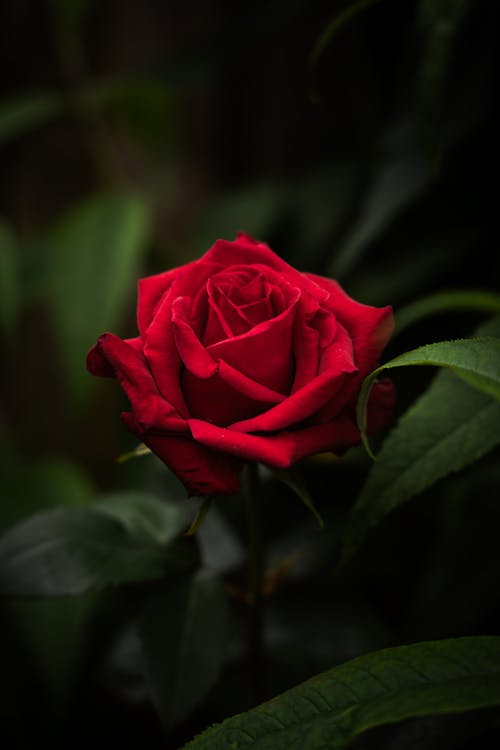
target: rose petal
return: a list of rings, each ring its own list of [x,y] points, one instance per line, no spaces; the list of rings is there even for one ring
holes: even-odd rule
[[[218,364],[218,371],[209,379],[199,379],[185,369],[182,376],[182,387],[189,410],[190,416],[225,426],[237,419],[247,419],[269,409],[272,405],[284,400],[286,396],[271,390],[252,380],[233,368],[222,360]]]
[[[337,336],[330,348],[331,353],[328,364],[322,373],[311,380],[279,404],[265,412],[251,419],[233,423],[230,429],[245,432],[270,432],[290,428],[311,417],[332,398],[332,394],[336,393],[346,382],[346,378],[350,378],[358,371],[353,361],[352,343],[349,336],[342,326],[338,326]],[[323,355],[328,356],[328,352]]]
[[[295,431],[284,431],[276,435],[264,436],[236,432],[229,428],[225,429],[200,420],[188,420],[194,439],[206,446],[233,455],[245,460],[255,461],[279,468],[288,468],[301,458],[318,452],[331,451],[339,454],[359,442],[359,433],[352,418],[348,416],[342,416],[330,423],[314,426]]]
[[[295,324],[294,341],[294,351],[295,373],[294,380],[291,391],[292,394],[299,390],[316,377],[318,373],[319,353],[319,332],[309,325],[307,318],[302,308],[297,312]]]
[[[115,377],[115,371],[106,358],[103,353],[101,344],[99,341],[88,351],[86,365],[88,370],[91,374],[103,377]],[[142,347],[142,341],[141,337],[134,337],[136,338],[125,339],[125,343],[132,347],[136,352],[141,353]],[[104,334],[102,335],[106,336],[109,334]]]
[[[255,381],[233,367],[223,360],[219,360],[218,367],[218,375],[221,380],[251,400],[268,404],[279,403],[285,400],[287,396],[264,385]]]
[[[141,439],[173,472],[186,487],[190,496],[205,496],[221,494],[233,494],[239,491],[240,485],[238,476],[241,470],[241,463],[232,457],[195,443],[191,437],[163,435],[150,433],[144,434],[138,433],[133,417],[124,412],[122,418],[127,427]]]
[[[103,377],[115,377],[115,371],[103,353],[100,341],[99,339],[94,346],[87,352],[86,364],[87,370],[93,375]]]
[[[273,318],[283,311],[284,305],[276,313],[271,298],[272,288],[268,283],[263,290],[263,298],[243,304],[236,304],[235,300],[229,297],[229,291],[215,285],[210,279],[207,284],[208,298],[209,303],[207,324],[202,339],[205,346],[211,345],[221,340],[244,334],[256,325],[262,322]]]
[[[315,299],[320,300],[326,299],[328,294],[315,280],[310,274],[304,274],[293,268],[263,243],[255,241],[247,235],[240,234],[236,240],[230,242],[219,238],[205,255],[203,260],[219,263],[225,266],[234,264],[251,265],[260,264],[281,273],[289,283],[311,294]]]
[[[295,312],[301,292],[297,292],[295,298],[287,309],[280,315],[256,326],[245,334],[210,345],[206,350],[214,360],[223,360],[247,377],[261,384],[274,391],[285,394],[290,391],[293,374],[292,343]]]
[[[197,378],[185,369],[182,376],[182,385],[187,404],[189,408],[189,412],[192,417],[211,422],[218,425],[228,425],[235,419],[246,419],[267,410],[276,400],[270,403],[254,397],[260,395],[257,383],[255,393],[250,397],[234,388],[220,377],[220,371],[214,374],[211,378],[205,379]],[[251,391],[251,382],[247,378],[246,389]],[[238,379],[234,378],[233,383]]]
[[[157,456],[163,460],[185,486],[189,496],[205,496],[237,493],[240,488],[239,474],[241,470],[241,463],[224,454],[207,448],[196,443],[191,439],[176,437],[149,435],[143,439],[145,443]]]
[[[260,461],[275,466],[286,467],[290,465],[292,461],[294,444],[290,433],[283,433],[269,437],[263,437],[234,431],[230,429],[217,426],[202,420],[190,419],[189,424],[193,436],[196,441],[206,446],[240,458],[249,461]]]
[[[187,416],[188,410],[180,387],[179,376],[182,364],[175,342],[173,328],[171,324],[171,300],[169,294],[166,294],[160,304],[156,312],[154,325],[149,326],[144,336],[143,345],[143,352],[157,387],[164,398],[183,416]]]
[[[207,346],[218,341],[238,335],[249,328],[248,323],[231,302],[227,299],[222,291],[213,285],[210,279],[207,283],[208,307],[207,321],[202,337],[203,346]]]
[[[171,288],[175,282],[177,290],[175,296],[183,296],[187,291],[190,295],[193,289],[198,289],[204,286],[209,277],[218,272],[221,268],[220,264],[207,262],[203,258],[155,275],[139,279],[138,286],[137,322],[141,336],[145,333],[152,321],[164,296]]]
[[[205,254],[201,259],[188,264],[182,268],[175,281],[175,297],[180,296],[193,297],[193,290],[200,290],[205,289],[208,280],[223,270],[223,266],[219,263],[210,261]]]
[[[97,363],[100,368],[104,361],[119,381],[131,404],[137,423],[142,431],[150,429],[171,429],[175,431],[186,429],[186,425],[172,405],[163,398],[158,390],[144,358],[135,346],[110,333],[102,335],[89,355],[91,368]]]
[[[272,269],[256,266],[230,266],[209,279],[206,286],[210,305],[207,318],[207,324],[202,339],[207,346],[223,339],[241,335],[260,323],[275,317],[282,313],[286,306],[285,295],[279,286],[284,286],[289,303],[296,295],[296,289]]]
[[[180,356],[186,368],[194,375],[199,378],[205,379],[213,376],[217,369],[217,363],[200,341],[193,329],[188,318],[189,310],[188,312],[189,299],[180,297],[173,301],[171,310],[172,320],[174,331],[175,343]]]
[[[389,424],[392,419],[396,395],[394,383],[389,378],[385,378],[375,383],[371,391],[367,409],[367,433],[371,434],[376,432]]]
[[[180,271],[180,268],[175,268],[165,272],[140,279],[138,285],[137,324],[141,335],[144,335],[154,316],[156,310],[164,295],[168,290]]]
[[[349,415],[341,415],[329,423],[308,427],[295,433],[295,444],[294,461],[322,452],[331,452],[339,456],[360,442],[360,434],[354,419]]]
[[[270,285],[266,285],[265,294],[263,298],[240,306],[241,313],[247,321],[250,327],[254,326],[267,319],[275,317],[283,311],[284,305],[277,312],[274,308],[271,295],[273,290]]]
[[[307,274],[308,278],[313,280],[327,292],[330,293],[325,305],[334,312],[336,318],[349,332],[353,341],[355,360],[360,372],[360,376],[364,377],[375,365],[382,351],[393,332],[394,326],[393,312],[390,306],[378,308],[360,303],[350,298],[336,281],[311,274]]]
[[[239,305],[246,305],[260,300],[264,298],[266,293],[265,282],[265,278],[263,274],[255,271],[250,266],[250,271],[247,271],[247,278],[246,283],[237,285],[232,284],[233,290],[232,298],[234,302]],[[222,281],[224,278],[224,274],[219,274]]]

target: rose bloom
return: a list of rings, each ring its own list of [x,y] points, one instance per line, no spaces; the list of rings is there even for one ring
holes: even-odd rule
[[[287,468],[304,457],[321,452],[342,453],[360,441],[354,410],[362,380],[374,368],[393,329],[392,307],[376,308],[353,301],[334,280],[296,271],[266,245],[240,233],[234,241],[218,240],[202,258],[177,268],[140,280],[137,313],[139,336],[123,340],[110,332],[102,335],[87,356],[87,368],[94,375],[117,377],[130,402],[132,411],[121,414],[125,425],[172,469],[192,495],[235,493],[239,488],[239,474],[244,462],[261,462],[272,467]],[[389,421],[394,399],[392,384],[386,379],[373,387],[368,410],[368,428],[371,433]]]

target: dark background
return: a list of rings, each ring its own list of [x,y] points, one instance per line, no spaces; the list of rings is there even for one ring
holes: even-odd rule
[[[1,0],[0,5],[0,281],[1,362],[0,463],[2,470],[0,529],[52,505],[86,505],[99,492],[130,486],[163,491],[166,471],[150,458],[117,465],[116,457],[136,444],[118,422],[123,400],[114,383],[92,381],[84,366],[86,350],[106,327],[125,336],[134,335],[135,278],[184,263],[206,251],[217,237],[232,238],[239,229],[253,234],[298,268],[338,278],[351,295],[368,304],[401,306],[436,290],[479,287],[498,292],[497,96],[499,7],[486,0],[465,2],[378,0],[340,27],[323,47],[317,44],[328,23],[350,3],[195,1]],[[324,460],[304,464],[304,475],[329,523],[321,538],[294,498],[275,487],[267,521],[270,561],[290,552],[300,532],[309,554],[269,606],[270,693],[276,692],[338,662],[374,648],[429,638],[499,632],[498,456],[490,456],[458,478],[453,476],[390,518],[340,580],[331,577],[341,525],[369,466],[362,452],[355,451],[338,467]],[[117,591],[52,602],[3,602],[0,638],[3,726],[15,748],[33,733],[54,743],[83,745],[99,734],[101,740],[164,746],[158,721],[148,701],[130,626],[134,616],[134,591]],[[215,694],[168,742],[174,747],[213,720],[246,708],[245,671],[236,644]],[[470,312],[423,321],[389,345],[387,357],[423,343],[470,334],[479,319]],[[465,726],[439,723],[400,730],[440,747],[464,747],[477,730],[473,720]],[[397,376],[399,414],[423,388],[432,374],[418,369]],[[117,226],[136,238],[131,260],[109,259],[105,251]],[[219,509],[239,541],[244,531],[238,502],[223,502]],[[242,562],[236,554],[233,576]]]

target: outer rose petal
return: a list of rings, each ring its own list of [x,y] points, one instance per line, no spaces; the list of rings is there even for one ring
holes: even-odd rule
[[[359,442],[359,433],[353,419],[348,416],[341,416],[331,422],[294,431],[284,431],[269,436],[265,436],[237,432],[229,428],[221,428],[203,421],[191,419],[189,423],[193,436],[196,441],[208,447],[225,452],[245,460],[256,461],[279,468],[287,468],[303,457],[319,452],[332,451],[336,453],[342,453],[349,447]]]
[[[140,279],[138,283],[138,294],[137,319],[139,331],[143,335],[153,320],[163,298],[174,283],[179,288],[176,297],[184,294],[187,288],[189,292],[200,287],[214,273],[220,270],[220,266],[215,264],[208,264],[200,259],[162,273]]]
[[[282,431],[277,434],[265,436],[237,432],[231,428],[221,428],[203,421],[191,419],[189,423],[193,436],[197,442],[219,451],[223,451],[247,461],[255,461],[279,468],[288,468],[302,458],[322,452],[332,452],[339,456],[360,442],[360,434],[353,415],[346,413],[327,423],[316,425],[293,431]],[[394,400],[394,388],[391,380],[386,379],[374,385],[368,406],[368,432],[372,433],[386,425],[391,419]]]
[[[371,391],[367,411],[367,430],[368,434],[374,433],[386,426],[392,419],[396,394],[393,382],[389,378],[385,378],[376,382]]]
[[[171,321],[171,301],[166,293],[156,312],[154,325],[150,325],[143,338],[143,352],[149,366],[158,389],[166,400],[173,405],[182,416],[187,416],[188,412],[180,386],[179,377],[181,366],[181,360],[175,344],[174,331]],[[168,366],[164,365],[168,361]]]
[[[337,338],[331,347],[334,351],[328,368],[280,403],[267,411],[260,414],[254,418],[232,424],[231,429],[247,433],[252,432],[273,431],[288,429],[313,416],[345,383],[347,379],[357,373],[357,368],[353,361],[353,355],[351,341],[342,326],[338,326]]]
[[[239,489],[240,485],[238,476],[241,469],[241,463],[231,456],[212,450],[197,443],[190,437],[149,433],[142,434],[138,429],[132,416],[126,413],[121,416],[127,427],[138,436],[159,458],[165,462],[187,488],[189,496],[200,496],[216,494],[235,494]]]
[[[137,325],[141,335],[144,335],[154,316],[156,310],[163,296],[169,288],[178,274],[180,269],[175,268],[165,272],[140,279],[138,283]]]
[[[87,366],[93,374],[102,372],[117,377],[131,404],[137,423],[143,431],[153,428],[178,432],[187,431],[186,423],[169,403],[163,399],[157,388],[141,352],[135,346],[110,333],[102,335],[95,346],[91,349],[87,357]]]
[[[171,309],[171,322],[174,332],[175,343],[181,359],[186,368],[196,377],[202,379],[209,378],[213,376],[217,369],[217,364],[215,360],[208,352],[201,342],[193,329],[189,319],[189,298],[183,297],[177,297],[172,304]]]
[[[102,335],[97,343],[88,351],[86,364],[88,371],[94,375],[104,377],[115,377],[115,371],[103,353],[102,342]],[[142,341],[140,337],[128,339],[123,340],[126,344],[132,347],[139,353],[142,351]],[[103,334],[105,337],[107,334]]]
[[[377,308],[354,301],[341,287],[336,281],[311,274],[306,274],[309,279],[313,280],[330,294],[325,304],[328,309],[332,310],[336,317],[350,333],[353,343],[356,363],[362,378],[374,367],[382,351],[386,345],[394,330],[394,320],[391,306]]]

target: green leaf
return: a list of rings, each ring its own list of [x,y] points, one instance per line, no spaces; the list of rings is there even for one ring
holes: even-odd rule
[[[91,588],[161,577],[169,566],[180,567],[193,563],[188,548],[181,543],[174,544],[174,540],[185,527],[187,519],[182,507],[140,493],[122,493],[98,501],[94,507],[87,509],[55,509],[33,516],[7,532],[0,540],[0,594],[17,596],[58,596],[79,594]]]
[[[429,388],[405,414],[387,438],[355,505],[346,533],[342,558],[344,562],[355,552],[371,528],[380,522],[387,514],[450,473],[459,471],[480,458],[500,443],[500,403],[486,394],[472,388],[448,371],[439,373]]]
[[[431,164],[436,168],[439,164],[441,145],[441,123],[445,91],[455,40],[458,34],[468,6],[467,0],[420,0],[420,24],[425,35],[424,49],[421,57],[418,83],[421,127],[424,142]]]
[[[187,578],[182,578],[163,586],[159,586],[147,602],[142,617],[140,631],[145,657],[147,675],[151,686],[154,701],[164,725],[167,729],[187,716],[209,691],[217,679],[226,647],[227,615],[227,605],[224,593],[218,580],[202,570]]]
[[[448,370],[439,373],[426,391],[406,412],[384,442],[382,449],[358,498],[346,531],[342,555],[342,563],[352,556],[371,529],[390,512],[449,474],[459,471],[480,458],[500,443],[500,404],[486,393],[472,388]],[[500,334],[500,318],[496,318],[481,325],[476,332],[483,336]]]
[[[297,496],[314,516],[320,528],[324,528],[324,522],[320,514],[316,508],[307,487],[298,473],[298,472],[291,469],[286,470],[269,467],[270,472],[280,481],[290,488]]]
[[[0,334],[7,338],[12,332],[16,321],[19,304],[19,282],[16,255],[16,243],[13,235],[7,224],[0,220]]]
[[[484,337],[441,342],[427,345],[400,355],[373,371],[364,381],[359,396],[357,408],[358,423],[365,445],[370,453],[366,438],[366,417],[367,405],[371,389],[376,377],[385,370],[410,365],[427,365],[451,368],[455,374],[473,386],[497,399],[500,399],[500,339],[491,337]]]
[[[107,516],[120,522],[130,536],[148,543],[152,541],[160,545],[167,545],[184,530],[188,517],[187,509],[180,505],[143,493],[130,491],[125,493],[114,493],[97,500],[92,510],[97,513]]]
[[[0,110],[0,146],[11,139],[39,126],[63,112],[63,100],[61,96],[52,92],[16,96],[1,103]]]
[[[57,332],[72,392],[76,398],[83,396],[92,382],[85,370],[85,354],[101,332],[115,328],[128,306],[136,298],[133,290],[138,273],[140,255],[145,246],[148,219],[146,205],[138,198],[122,195],[111,195],[92,199],[69,214],[47,240],[50,250],[50,261],[48,291],[54,326]]]
[[[362,656],[319,675],[246,713],[232,717],[206,731],[185,746],[186,750],[271,750],[338,750],[347,746],[355,737],[372,728],[414,717],[462,712],[500,704],[500,637],[472,637],[416,644],[388,649]]]
[[[395,314],[396,326],[396,334],[400,333],[415,323],[435,315],[456,311],[471,311],[495,313],[500,313],[500,295],[486,290],[451,290],[437,293],[411,303],[400,310]]]
[[[86,636],[95,606],[95,596],[91,594],[83,597],[31,601],[27,600],[13,600],[2,603],[21,636],[26,650],[31,655],[43,681],[44,691],[54,711],[63,711],[71,697],[71,688],[74,684],[77,665],[83,650]],[[60,458],[27,463],[12,463],[2,474],[2,502],[0,506],[0,530],[3,531],[29,514],[59,505],[67,508],[86,506],[95,494],[88,477],[75,465]]]

